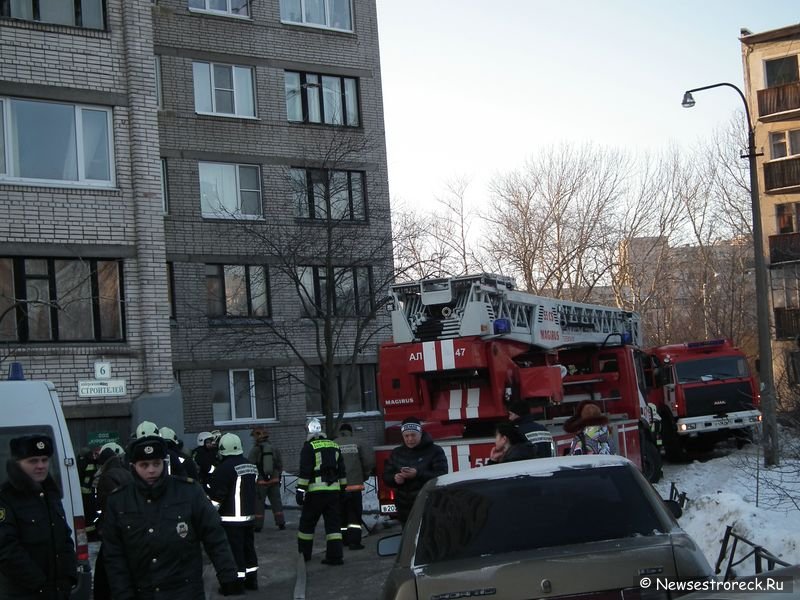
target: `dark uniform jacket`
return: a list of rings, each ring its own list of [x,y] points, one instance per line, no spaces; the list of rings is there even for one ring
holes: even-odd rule
[[[98,522],[102,529],[102,520],[107,507],[107,501],[110,494],[118,488],[128,483],[132,482],[133,478],[128,464],[120,456],[113,456],[100,466],[95,483],[95,490],[97,502],[100,513],[100,518]]]
[[[168,446],[168,456],[169,460],[166,464],[168,467],[168,474],[181,477],[190,478],[197,481],[199,475],[197,466],[192,459],[184,455],[174,448]]]
[[[335,442],[321,435],[305,442],[301,450],[300,457],[299,474],[296,486],[298,490],[310,493],[331,491],[338,492],[345,489],[347,483],[345,467],[339,447]]]
[[[75,548],[60,499],[61,495],[55,481],[49,476],[40,485],[33,481],[14,460],[10,460],[7,465],[8,480],[0,487],[0,597],[4,600],[51,600],[67,598],[72,587],[77,581],[77,564]]]
[[[434,443],[427,432],[423,432],[420,443],[413,448],[401,445],[392,450],[390,457],[386,461],[383,476],[384,482],[389,486],[396,489],[395,498],[398,512],[408,514],[419,491],[427,481],[441,475],[448,473],[448,465],[446,457],[442,448]],[[403,467],[410,467],[418,470],[415,478],[407,480],[400,486],[395,482],[394,477]]]
[[[112,493],[108,500],[103,530],[103,549],[108,577],[114,600],[196,600],[204,598],[202,545],[213,564],[220,582],[235,582],[237,577],[236,565],[218,515],[200,487],[190,480],[164,475],[151,487],[134,474],[134,481]]]
[[[206,490],[210,484],[211,476],[218,462],[216,450],[207,448],[204,446],[199,446],[192,451],[192,459],[197,467],[197,479]]]
[[[253,526],[255,521],[256,483],[258,472],[257,467],[251,463],[242,455],[226,456],[215,470],[211,478],[211,484],[209,495],[215,507],[218,507],[223,526]]]
[[[375,467],[374,451],[370,445],[363,441],[353,436],[352,432],[343,430],[335,440],[339,447],[344,461],[348,487],[354,486],[363,488],[363,484],[367,481]]]
[[[533,415],[528,414],[522,416],[513,423],[533,446],[535,455],[528,458],[544,458],[554,456],[554,447],[552,435],[546,427],[536,421]]]

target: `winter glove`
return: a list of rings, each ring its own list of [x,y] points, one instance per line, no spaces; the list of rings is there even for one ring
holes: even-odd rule
[[[238,580],[233,580],[235,581],[223,582],[222,581],[219,593],[224,596],[245,595],[244,587],[242,582]]]
[[[302,506],[304,503],[305,491],[303,490],[298,489],[297,491],[296,489],[296,502],[298,506]]]

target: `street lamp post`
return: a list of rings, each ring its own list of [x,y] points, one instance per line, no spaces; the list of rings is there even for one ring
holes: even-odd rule
[[[736,91],[743,101],[748,127],[748,153],[741,158],[749,158],[751,204],[753,232],[756,286],[756,304],[761,391],[761,410],[764,418],[763,435],[764,462],[766,466],[778,465],[779,454],[778,445],[776,407],[776,399],[773,372],[773,364],[769,318],[768,286],[767,269],[764,255],[762,222],[759,201],[755,138],[755,128],[750,113],[747,101],[742,91],[734,84],[723,82],[687,90],[684,94],[682,106],[688,108],[694,107],[695,103],[692,93],[719,87],[729,87]]]

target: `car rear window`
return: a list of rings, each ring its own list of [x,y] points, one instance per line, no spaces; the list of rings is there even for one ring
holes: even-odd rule
[[[528,475],[504,479],[475,480],[432,489],[427,496],[415,559],[415,564],[427,564],[448,560],[629,537],[654,535],[663,531],[663,526],[630,467],[620,466],[589,469],[564,469],[545,476]]]
[[[5,427],[0,427],[0,484],[4,483],[7,479],[6,463],[10,458],[10,440],[18,437],[37,434],[42,435],[46,435],[55,440],[52,427],[48,426],[40,426]],[[54,454],[51,458],[49,465],[49,470],[50,474],[56,482],[63,497],[63,489],[60,470],[61,460],[59,456],[58,447],[54,443]]]

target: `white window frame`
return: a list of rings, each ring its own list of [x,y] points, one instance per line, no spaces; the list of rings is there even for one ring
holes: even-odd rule
[[[115,163],[113,117],[112,109],[108,107],[84,104],[2,96],[0,100],[0,114],[3,121],[1,130],[3,136],[2,143],[4,164],[0,164],[0,183],[29,184],[45,187],[78,188],[114,188],[116,184],[115,175]],[[13,146],[11,138],[11,118],[10,103],[15,100],[48,104],[58,104],[72,107],[75,120],[75,143],[78,180],[65,180],[17,177],[10,175],[11,153]],[[84,158],[82,113],[83,109],[106,113],[108,139],[107,137],[109,161],[109,180],[98,180],[85,178],[85,163]]]
[[[203,218],[214,219],[234,219],[263,220],[264,216],[263,197],[263,188],[261,178],[262,173],[260,165],[240,163],[230,163],[210,161],[198,161],[198,181],[201,187],[201,214]],[[211,165],[235,168],[235,181],[237,197],[236,200],[236,210],[231,214],[220,211],[211,213],[203,212],[202,199],[202,179],[200,171],[203,165]],[[240,171],[240,167],[256,168],[258,171],[259,191],[259,205],[260,209],[259,214],[255,215],[241,213],[242,200],[241,196]]]
[[[250,368],[228,369],[229,396],[228,400],[230,405],[231,420],[214,420],[215,425],[238,424],[245,423],[249,424],[256,423],[273,423],[278,422],[277,414],[277,388],[276,373],[274,367],[265,367],[260,370],[270,370],[272,373],[272,395],[273,413],[276,417],[268,418],[249,417],[237,418],[236,413],[234,386],[234,372],[248,372],[250,398],[251,414],[256,415],[255,369]]]
[[[800,155],[800,147],[796,148],[791,144],[791,133],[796,132],[800,132],[800,129],[792,129],[788,130],[769,132],[770,161],[783,160],[794,158]],[[776,142],[784,144],[787,153],[781,157],[775,157],[773,149]],[[778,139],[778,135],[782,137],[782,141]]]
[[[250,7],[251,1],[247,2],[248,15],[242,15],[233,13],[231,7],[231,0],[226,0],[227,9],[225,11],[209,8],[209,0],[200,0],[204,3],[205,7],[203,8],[188,6],[188,11],[203,14],[209,14],[228,17],[236,19],[251,20]]]
[[[169,215],[169,203],[168,182],[167,159],[161,156],[160,162],[161,174],[160,181],[162,200],[162,211],[164,215]]]
[[[353,4],[352,0],[349,0],[350,8],[350,27],[347,29],[333,27],[329,24],[331,19],[330,12],[330,4],[331,0],[324,0],[325,4],[325,15],[327,24],[325,25],[305,22],[305,6],[306,0],[300,0],[301,21],[295,21],[285,20],[281,15],[281,23],[286,24],[301,25],[307,27],[336,31],[349,32],[354,32],[354,17]],[[281,6],[283,0],[279,0],[279,9],[282,13]]]
[[[257,119],[257,109],[256,86],[255,70],[253,66],[247,65],[241,65],[204,61],[192,61],[193,90],[196,94],[196,84],[194,80],[194,73],[195,65],[206,65],[209,71],[210,93],[210,97],[212,108],[211,112],[199,110],[198,107],[197,97],[194,98],[195,104],[195,113],[199,114],[241,119]],[[234,113],[217,112],[214,76],[214,67],[227,67],[231,69],[231,78],[233,85],[234,105],[234,111],[236,110],[237,98],[242,91],[237,91],[236,84],[236,78],[233,69],[245,69],[250,72],[251,90],[253,110],[253,115]]]
[[[154,69],[156,92],[157,106],[159,110],[164,109],[163,98],[162,82],[161,65],[161,57],[158,55],[154,55]]]

